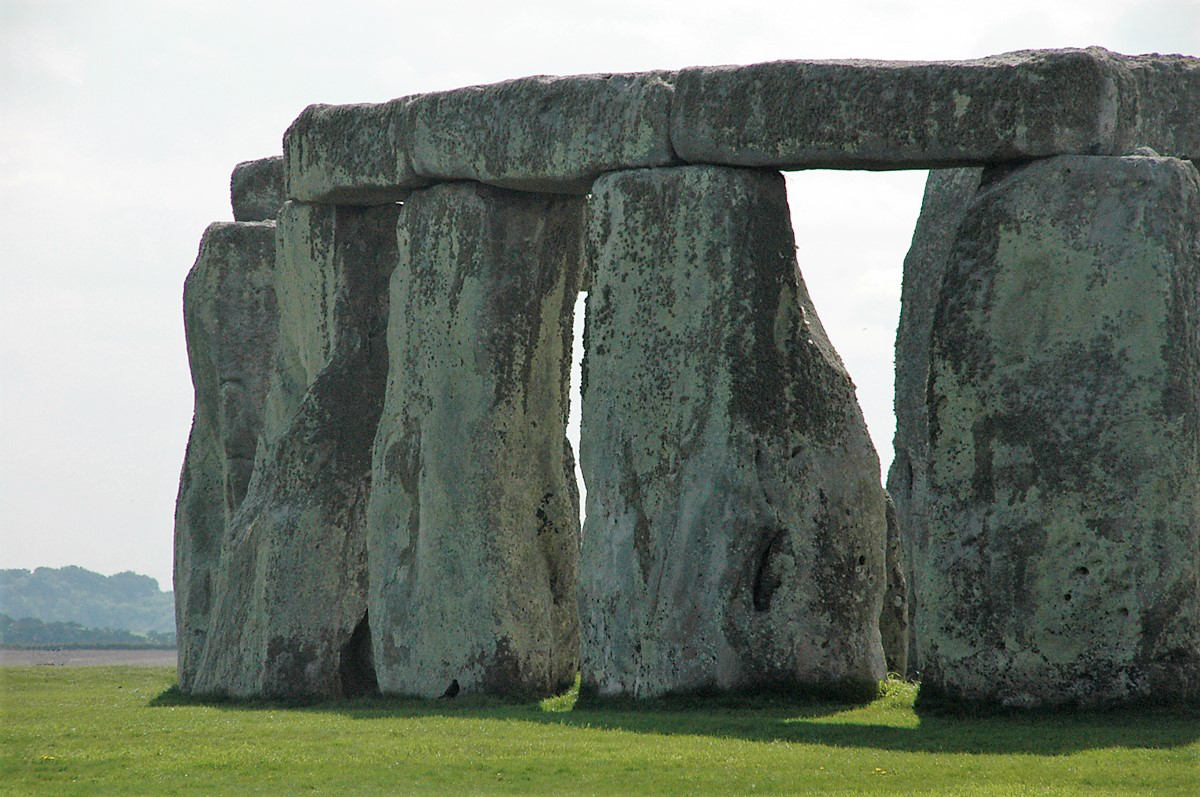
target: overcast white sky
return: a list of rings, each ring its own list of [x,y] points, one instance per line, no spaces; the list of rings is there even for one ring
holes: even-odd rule
[[[610,0],[603,2],[378,2],[355,0],[325,3],[194,0],[66,1],[0,0],[0,568],[79,565],[106,573],[132,569],[171,585],[173,503],[193,406],[181,317],[181,289],[206,224],[229,218],[228,175],[235,162],[279,153],[282,131],[309,102],[361,102],[528,75],[624,71],[795,58],[961,59],[1026,48],[1101,45],[1120,52],[1200,52],[1200,0],[1072,0],[809,2]],[[823,321],[853,374],[884,468],[891,457],[892,352],[901,270],[926,175],[811,172],[788,177],[801,266]]]

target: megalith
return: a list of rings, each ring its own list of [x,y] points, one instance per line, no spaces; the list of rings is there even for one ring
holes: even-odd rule
[[[280,214],[276,295],[279,303],[279,350],[253,474],[245,500],[231,520],[214,597],[212,627],[192,691],[247,696],[347,696],[375,691],[367,616],[365,513],[371,478],[371,447],[381,408],[387,369],[385,333],[388,303],[387,284],[396,262],[395,227],[399,205],[366,208],[304,205],[289,202]]]
[[[933,323],[928,402],[929,451],[925,526],[914,545],[923,689],[955,698],[1024,706],[1194,700],[1200,696],[1200,179],[1192,163],[1147,155],[1130,157],[1059,156],[1012,170],[988,170],[957,229]]]
[[[878,680],[886,674],[878,626],[885,583],[885,512],[878,465],[850,379],[824,332],[799,273],[782,175],[768,171],[694,166],[609,173],[596,180],[589,210],[588,247],[591,275],[585,337],[581,461],[588,492],[581,565],[582,683],[589,691],[645,697],[680,691]]]
[[[886,585],[879,626],[888,674],[894,673],[902,676],[907,675],[910,643],[909,593],[906,560],[903,551],[900,525],[896,506],[890,496],[885,496],[886,538],[886,550],[885,563],[887,572]]]
[[[931,170],[926,183],[922,206],[904,263],[900,316],[895,347],[895,415],[894,456],[887,478],[887,491],[894,503],[906,578],[909,639],[906,661],[909,673],[919,673],[919,641],[915,636],[914,615],[919,604],[920,585],[912,568],[915,543],[924,534],[926,522],[922,502],[927,493],[928,429],[926,394],[929,372],[929,350],[934,316],[943,276],[959,225],[981,179],[982,168]]]
[[[178,648],[178,673],[181,689],[190,689],[209,629],[209,617],[227,524],[246,494],[277,347],[277,309],[274,289],[275,265],[275,223],[213,223],[204,233],[197,258],[184,286],[184,314],[189,363],[194,387],[195,409],[176,503],[174,578]]]
[[[374,476],[367,513],[371,616],[375,664],[381,691],[435,698],[456,680],[464,693],[550,693],[570,685],[578,669],[578,609],[576,599],[580,515],[572,452],[566,434],[573,311],[581,274],[584,198],[512,191],[473,183],[448,183],[417,191],[406,200],[398,224],[399,263],[390,285],[391,311],[386,338],[390,365],[385,401],[374,445]]]
[[[282,155],[262,159],[240,162],[232,171],[230,183],[231,204],[235,221],[259,221],[276,219],[285,200],[283,162]]]

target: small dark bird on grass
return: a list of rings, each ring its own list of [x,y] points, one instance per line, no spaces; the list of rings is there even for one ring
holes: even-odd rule
[[[460,693],[460,687],[457,679],[453,679],[449,686],[440,698],[447,699],[454,698]]]

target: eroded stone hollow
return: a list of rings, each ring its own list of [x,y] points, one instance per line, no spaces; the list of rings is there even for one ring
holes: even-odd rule
[[[943,696],[1025,706],[1200,699],[1200,185],[1200,60],[1182,56],[1125,56],[1097,49],[1011,53],[964,63],[791,62],[620,75],[540,76],[365,105],[310,106],[284,134],[283,156],[239,164],[230,180],[235,223],[210,227],[185,289],[185,320],[197,404],[175,514],[180,686],[185,692],[245,696],[553,692],[576,676],[599,693],[640,695],[874,679],[906,668]],[[906,267],[896,354],[896,450],[887,503],[850,380],[823,331],[798,271],[779,168],[933,168]],[[564,437],[573,307],[578,290],[589,290],[581,462],[588,480],[588,517],[581,541],[571,450]]]

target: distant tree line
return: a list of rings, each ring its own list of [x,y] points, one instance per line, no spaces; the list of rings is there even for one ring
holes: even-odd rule
[[[27,617],[49,625],[75,625],[88,629],[113,629],[112,633],[131,632],[135,634],[173,634],[175,627],[173,593],[160,591],[156,579],[130,572],[107,576],[78,567],[70,566],[61,568],[14,569],[0,570],[0,613],[20,623]]]
[[[153,648],[172,649],[176,648],[176,635],[174,631],[166,633],[158,632],[137,633],[123,630],[87,628],[77,623],[52,622],[48,623],[32,618],[15,619],[0,613],[0,647],[22,649],[67,648],[110,648],[133,649]]]

